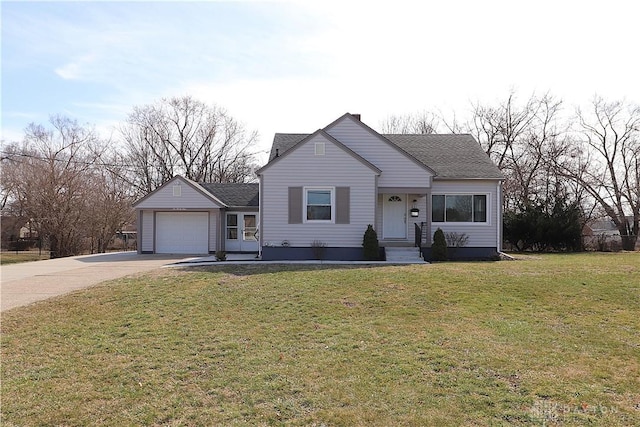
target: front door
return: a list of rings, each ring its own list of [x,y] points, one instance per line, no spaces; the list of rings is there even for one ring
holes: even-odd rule
[[[227,252],[258,252],[257,229],[257,215],[254,213],[226,213],[225,248]]]
[[[406,239],[406,229],[407,231],[406,220],[407,205],[406,202],[406,195],[390,194],[383,194],[383,238],[388,239]]]

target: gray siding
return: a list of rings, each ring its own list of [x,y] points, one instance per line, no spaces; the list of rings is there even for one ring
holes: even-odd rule
[[[149,210],[143,210],[142,213],[142,228],[138,231],[141,232],[141,246],[142,244],[141,252],[154,252],[154,215],[153,211]]]
[[[216,210],[209,211],[209,252],[216,252],[218,245],[218,232],[219,222],[218,218],[220,217],[220,210]]]
[[[321,240],[331,247],[360,247],[367,224],[373,224],[375,220],[376,192],[375,181],[376,173],[351,155],[319,134],[288,154],[263,172],[261,194],[261,236],[262,244],[280,246],[283,240],[287,240],[291,246],[309,247],[314,240]],[[350,187],[350,224],[322,223],[307,223],[289,224],[289,206],[288,201],[289,187]],[[325,142],[325,155],[315,155],[315,142]]]
[[[466,233],[469,237],[466,247],[488,247],[499,248],[499,231],[501,227],[500,203],[500,199],[498,190],[499,186],[499,181],[478,180],[454,180],[450,181],[434,181],[432,189],[432,194],[487,194],[487,216],[488,222],[475,224],[437,223],[431,223],[431,235],[439,227],[445,232],[449,232]],[[431,217],[431,212],[429,207],[429,220]]]
[[[416,162],[409,158],[389,143],[382,140],[350,119],[346,117],[325,131],[370,162],[382,171],[378,183],[378,187],[429,187],[431,174]]]

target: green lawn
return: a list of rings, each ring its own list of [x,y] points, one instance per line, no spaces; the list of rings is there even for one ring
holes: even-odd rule
[[[464,425],[640,425],[640,253],[535,256],[516,261],[352,268],[325,266],[235,266],[181,271],[164,269],[2,314],[2,425],[53,425],[313,425],[317,426]]]
[[[44,251],[40,253],[36,251],[6,252],[0,252],[0,265],[5,265],[10,264],[49,259],[49,255],[48,251]]]

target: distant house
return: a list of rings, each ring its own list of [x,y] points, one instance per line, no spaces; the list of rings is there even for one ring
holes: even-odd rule
[[[436,229],[467,236],[466,246],[456,250],[457,257],[466,258],[486,258],[495,256],[501,250],[502,198],[502,175],[471,135],[380,135],[361,121],[360,116],[347,113],[325,127],[310,134],[276,134],[268,163],[256,172],[260,184],[199,184],[178,176],[134,204],[138,214],[138,250],[143,253],[212,253],[218,250],[245,252],[259,252],[263,260],[314,259],[314,245],[323,244],[326,259],[362,260],[362,239],[368,224],[373,224],[382,247],[417,247],[427,260],[430,256],[431,238]]]
[[[28,240],[32,241],[38,238],[38,234],[33,224],[28,218],[10,215],[3,215],[0,220],[2,248],[13,248],[18,240]]]
[[[617,251],[622,249],[622,240],[620,232],[613,221],[609,218],[599,218],[588,221],[584,226],[582,230],[583,238],[584,247],[589,250],[608,251]],[[630,228],[632,228],[633,222],[633,217],[629,215],[626,219]],[[640,248],[640,238],[636,243],[636,248]]]

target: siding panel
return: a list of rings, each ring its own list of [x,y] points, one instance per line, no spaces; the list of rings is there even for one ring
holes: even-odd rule
[[[261,226],[262,240],[264,245],[280,246],[283,240],[288,240],[291,246],[309,247],[314,240],[321,240],[331,247],[359,247],[362,243],[362,238],[368,224],[374,224],[376,200],[375,172],[319,134],[264,171],[261,200],[261,211],[263,222]],[[350,224],[309,223],[288,224],[289,213],[288,192],[292,184],[300,187],[313,186],[350,187]],[[315,142],[325,142],[325,155],[315,155]],[[299,208],[302,213],[302,200]]]
[[[213,210],[209,212],[209,252],[216,252],[218,245],[218,226],[219,228],[218,219],[220,214],[220,210]]]
[[[141,243],[143,252],[149,252],[154,251],[154,216],[153,211],[149,210],[143,210],[142,213],[142,239]]]

